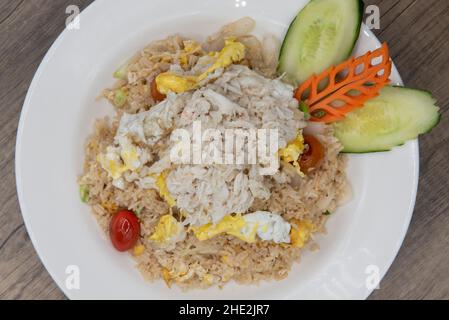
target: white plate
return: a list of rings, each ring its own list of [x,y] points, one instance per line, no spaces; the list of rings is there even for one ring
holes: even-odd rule
[[[417,189],[418,173],[418,145],[415,140],[391,152],[350,156],[348,173],[354,192],[354,199],[335,213],[328,222],[328,234],[318,238],[321,249],[316,252],[305,252],[300,264],[296,264],[285,281],[265,282],[257,286],[243,286],[232,283],[222,289],[195,290],[186,293],[176,288],[168,289],[162,281],[146,283],[135,268],[131,258],[114,250],[109,241],[100,231],[88,207],[79,201],[76,179],[81,172],[83,157],[83,143],[92,129],[94,119],[111,111],[111,107],[104,101],[94,100],[101,90],[113,82],[111,74],[118,65],[148,42],[174,33],[201,38],[229,21],[248,15],[257,20],[257,34],[270,32],[282,37],[294,15],[307,1],[248,0],[244,1],[180,0],[126,0],[106,1],[96,1],[80,15],[80,30],[65,30],[46,55],[33,80],[25,101],[19,126],[16,150],[17,187],[22,213],[31,239],[41,259],[53,278],[69,298],[102,298],[195,299],[199,298],[244,299],[268,298],[277,299],[348,298],[365,299],[373,289],[370,285],[377,274],[383,277],[399,250],[411,218]],[[359,55],[380,45],[371,32],[364,27],[356,50]],[[80,272],[80,289],[66,288],[66,267],[76,265]],[[393,82],[402,83],[395,68],[392,75]]]

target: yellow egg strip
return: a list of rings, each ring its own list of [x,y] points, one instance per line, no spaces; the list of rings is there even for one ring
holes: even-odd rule
[[[103,154],[98,154],[97,156],[97,160],[100,164],[104,170],[108,172],[112,179],[119,179],[124,172],[128,169],[126,165],[122,165],[111,159],[107,159],[105,155]]]
[[[166,268],[162,268],[162,277],[164,281],[169,288],[171,287],[171,278],[170,271]]]
[[[312,233],[317,231],[316,227],[311,221],[307,220],[292,220],[291,223],[292,228],[291,229],[290,233],[291,245],[295,247],[302,248],[310,238],[310,237]]]
[[[291,163],[297,170],[300,175],[303,175],[301,171],[300,170],[299,159],[304,150],[304,139],[301,131],[299,131],[295,139],[289,142],[285,148],[283,148],[279,149],[278,153],[282,160],[286,162]]]
[[[221,221],[216,224],[209,223],[205,225],[198,227],[191,227],[191,229],[198,240],[203,241],[211,238],[219,234],[231,232],[234,230],[239,230],[244,227],[246,223],[241,215],[232,216],[227,214]]]
[[[195,89],[197,86],[197,77],[193,76],[184,76],[178,75],[172,72],[165,72],[160,74],[156,78],[156,82],[157,88],[159,92],[166,95],[170,92],[179,93]]]
[[[135,168],[134,167],[136,162],[139,161],[139,156],[138,149],[131,145],[127,148],[122,148],[121,152],[120,153],[122,159],[125,164],[126,168],[131,169]]]
[[[133,249],[133,254],[134,256],[138,256],[142,255],[145,250],[145,247],[142,245],[136,245]]]
[[[244,59],[245,55],[245,47],[242,43],[235,41],[235,38],[229,38],[225,40],[225,45],[223,49],[219,53],[217,59],[214,64],[210,67],[202,74],[198,78],[198,82],[206,78],[208,74],[209,74],[220,68],[227,67],[233,63],[238,62]]]
[[[166,182],[166,178],[170,172],[169,170],[164,170],[163,172],[156,177],[156,181],[155,183],[158,188],[160,196],[165,200],[170,207],[172,207],[176,205],[176,201],[169,192],[168,189]]]
[[[202,241],[210,239],[220,234],[226,234],[234,236],[243,241],[250,243],[254,243],[256,241],[256,237],[258,226],[257,222],[251,226],[251,230],[247,233],[243,233],[242,229],[247,226],[247,223],[241,215],[226,215],[221,221],[216,224],[211,223],[198,227],[191,227],[191,229],[198,240]]]
[[[161,244],[169,242],[173,236],[177,235],[182,227],[174,217],[168,214],[161,217],[158,224],[156,225],[154,233],[150,236],[150,240],[154,241]]]
[[[198,88],[200,82],[217,69],[227,67],[233,63],[241,61],[245,56],[245,47],[242,43],[238,42],[233,38],[226,39],[224,48],[219,52],[210,52],[208,55],[216,59],[214,63],[204,72],[197,76],[186,76],[178,75],[172,72],[165,72],[158,75],[155,79],[158,91],[163,94],[168,94],[169,92],[180,93]]]
[[[243,241],[250,243],[256,242],[257,236],[258,223],[253,224],[250,231],[243,233],[242,230],[248,226],[246,222],[241,215],[226,215],[221,221],[216,224],[211,223],[198,227],[190,227],[190,229],[198,240],[203,241],[210,239],[221,234],[231,235]],[[149,239],[160,244],[171,242],[172,237],[176,235],[184,228],[172,215],[168,214],[161,217],[155,228],[154,232]],[[290,233],[290,245],[298,248],[302,248],[310,238],[312,234],[317,231],[316,226],[309,220],[295,220],[290,221],[291,228]],[[224,259],[228,257],[221,257]]]

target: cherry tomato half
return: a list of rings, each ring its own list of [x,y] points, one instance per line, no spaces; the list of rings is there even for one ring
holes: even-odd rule
[[[112,218],[110,224],[110,228],[109,232],[111,241],[114,247],[119,251],[125,251],[130,249],[134,247],[140,235],[140,225],[138,219],[134,213],[128,210],[124,210],[116,213]]]
[[[301,170],[305,173],[312,171],[318,167],[321,163],[324,157],[325,151],[323,146],[321,142],[316,138],[314,136],[305,134],[304,136],[305,152],[302,154],[299,162]]]
[[[151,83],[151,94],[154,100],[157,102],[163,101],[166,97],[167,96],[163,94],[158,91],[156,81],[154,78],[153,81]]]

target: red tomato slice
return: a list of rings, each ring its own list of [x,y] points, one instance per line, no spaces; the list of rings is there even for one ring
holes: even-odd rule
[[[153,81],[151,83],[151,94],[154,100],[154,101],[158,102],[163,101],[166,97],[167,96],[163,94],[158,91],[156,81],[154,78]]]
[[[125,251],[130,249],[134,247],[140,235],[140,224],[135,214],[132,211],[124,210],[116,213],[111,219],[109,232],[111,241],[114,247],[119,251]]]
[[[304,143],[306,146],[305,152],[301,155],[299,163],[301,170],[305,173],[310,172],[319,167],[323,159],[325,154],[325,150],[321,142],[316,138],[314,136],[305,134],[304,137]]]

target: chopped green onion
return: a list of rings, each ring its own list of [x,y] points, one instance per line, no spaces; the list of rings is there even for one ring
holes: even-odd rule
[[[87,203],[89,200],[89,189],[84,185],[80,185],[79,188],[79,192],[80,198],[83,203]]]
[[[299,108],[304,114],[306,119],[308,119],[310,117],[310,113],[309,108],[307,104],[305,102],[301,101],[299,104]]]
[[[127,99],[127,95],[125,91],[123,89],[119,89],[115,91],[114,98],[114,103],[117,107],[121,107],[125,104]]]
[[[327,211],[323,212],[323,215],[327,216],[331,215],[331,212],[329,210],[325,210]]]
[[[141,214],[141,213],[143,209],[143,206],[138,208],[135,210],[134,209],[134,213],[139,219]]]
[[[122,65],[113,73],[113,77],[117,79],[125,80],[127,76],[128,63],[126,63]]]

